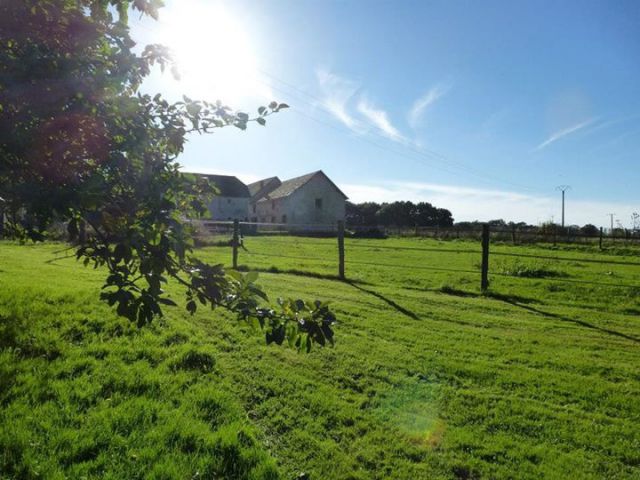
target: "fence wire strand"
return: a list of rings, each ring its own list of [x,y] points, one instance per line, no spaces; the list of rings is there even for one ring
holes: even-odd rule
[[[347,280],[343,275],[343,266],[355,267],[360,266],[373,267],[384,270],[393,269],[456,273],[478,275],[487,270],[443,267],[425,265],[366,261],[348,258],[344,259],[339,255],[328,257],[318,256],[318,247],[338,246],[344,237],[342,226],[332,231],[308,231],[306,236],[292,232],[273,231],[266,235],[262,232],[244,232],[243,242],[238,245],[230,244],[236,256],[240,245],[243,249],[242,256],[252,257],[275,258],[311,262],[323,267],[335,265],[340,268],[339,280]],[[603,258],[570,257],[559,255],[532,254],[500,251],[505,242],[498,242],[497,249],[489,248],[491,257],[508,257],[535,260],[547,260],[555,262],[568,262],[631,267],[640,266],[640,261],[625,261]],[[367,239],[347,238],[346,246],[348,250],[352,248],[364,253],[382,250],[389,252],[411,252],[450,253],[481,256],[482,251],[474,249],[444,248],[433,247],[371,244]],[[640,284],[601,282],[597,280],[544,276],[534,276],[520,275],[503,271],[494,271],[488,270],[489,277],[505,277],[527,281],[590,285],[615,288],[640,288]],[[292,227],[306,225],[284,224],[266,224],[242,222],[213,222],[209,224],[226,226],[224,233],[228,234],[230,229],[238,235],[241,226],[254,226],[263,225],[271,227],[285,226]],[[260,243],[286,245],[296,254],[261,253],[254,250],[260,248]],[[311,275],[328,275],[320,272],[302,272]],[[316,237],[317,233],[330,234],[332,237]],[[312,249],[310,256],[303,253],[308,248]],[[483,265],[490,265],[483,254]],[[490,237],[485,230],[484,235],[485,240]],[[329,226],[321,225],[315,228],[324,228]],[[484,282],[482,289],[488,288]],[[514,233],[509,231],[497,233]],[[248,239],[256,239],[255,243]],[[339,256],[342,263],[337,262]],[[487,243],[482,246],[487,249]]]

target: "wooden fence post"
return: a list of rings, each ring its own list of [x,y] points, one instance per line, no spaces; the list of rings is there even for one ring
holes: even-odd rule
[[[232,261],[233,269],[237,269],[238,265],[238,257],[239,235],[239,222],[236,218],[233,222],[233,229],[232,246],[233,254]]]
[[[339,278],[343,280],[345,279],[345,262],[344,239],[344,221],[337,221],[337,235],[338,243],[339,265]]]
[[[603,227],[600,227],[599,234],[599,247],[601,251],[603,247]]]
[[[482,254],[481,277],[481,289],[483,292],[486,291],[489,285],[488,277],[489,261],[489,235],[490,233],[488,224],[483,224],[482,231]]]

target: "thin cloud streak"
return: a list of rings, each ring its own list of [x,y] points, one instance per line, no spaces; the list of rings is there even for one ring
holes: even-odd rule
[[[355,131],[361,133],[361,127],[358,122],[348,111],[348,104],[353,98],[360,86],[352,81],[337,75],[323,68],[316,69],[316,75],[318,83],[323,95],[323,101],[321,105],[326,110],[338,120],[350,129]]]
[[[396,127],[394,127],[388,117],[387,111],[377,108],[365,98],[361,98],[358,103],[357,110],[371,123],[387,137],[395,141],[406,142],[405,138]]]
[[[317,81],[323,96],[323,100],[319,105],[342,124],[359,135],[376,131],[390,140],[404,144],[409,143],[406,137],[392,123],[387,112],[378,107],[363,94],[359,94],[360,85],[350,79],[342,77],[320,67],[316,72]]]
[[[427,108],[448,92],[450,88],[450,86],[436,85],[415,101],[408,114],[408,122],[411,127],[415,129],[418,125],[420,120]]]
[[[554,133],[547,139],[532,150],[534,152],[539,151],[545,148],[555,142],[590,125],[596,121],[596,118],[592,118],[567,128],[558,131]]]

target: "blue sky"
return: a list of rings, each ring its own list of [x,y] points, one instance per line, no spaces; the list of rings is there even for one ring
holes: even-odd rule
[[[191,138],[180,162],[189,170],[236,174],[246,181],[273,175],[285,178],[322,168],[355,201],[425,200],[451,210],[457,220],[502,218],[536,223],[560,218],[559,184],[572,186],[567,195],[567,223],[609,225],[608,212],[629,227],[631,214],[640,207],[640,1],[491,2],[459,1],[249,1],[173,0],[161,14],[161,23],[135,20],[132,33],[140,42],[163,41],[169,45],[188,42],[187,56],[200,59],[191,71],[201,82],[175,81],[165,75],[154,74],[144,87],[149,91],[217,99],[225,91],[238,109],[253,110],[271,98],[288,103],[292,108],[271,118],[264,129],[257,125],[244,133],[232,128],[209,136]]]

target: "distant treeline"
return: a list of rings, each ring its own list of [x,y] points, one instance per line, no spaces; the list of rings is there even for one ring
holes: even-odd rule
[[[455,227],[465,230],[478,230],[486,223],[496,230],[516,229],[521,232],[533,232],[545,234],[565,234],[569,232],[577,232],[583,235],[595,237],[599,235],[599,228],[591,224],[587,224],[583,226],[575,225],[564,227],[550,222],[539,225],[532,225],[525,222],[507,222],[502,219],[491,220],[487,222],[475,221],[467,221],[455,222],[450,211],[443,208],[438,208],[427,202],[396,201],[391,203],[366,202],[357,204],[350,202],[346,202],[346,225],[351,226],[423,227]],[[626,230],[620,228],[608,233],[619,234],[625,234]],[[639,229],[632,229],[631,233],[637,233]]]
[[[371,226],[375,225],[401,227],[428,226],[448,227],[453,226],[454,220],[449,210],[435,207],[427,202],[414,203],[409,201],[398,201],[390,203],[365,202],[358,204],[346,202],[346,224],[353,226]]]
[[[456,222],[454,226],[463,229],[475,230],[481,228],[483,224],[487,224],[495,230],[504,230],[515,229],[521,232],[532,232],[544,234],[553,234],[562,235],[571,232],[594,237],[598,236],[600,232],[599,228],[592,224],[586,224],[583,226],[575,225],[571,225],[564,227],[551,222],[547,222],[540,225],[532,225],[525,222],[507,222],[502,219],[495,219],[487,222],[471,221]],[[608,233],[618,234],[621,235],[625,233],[625,229],[619,228]]]

